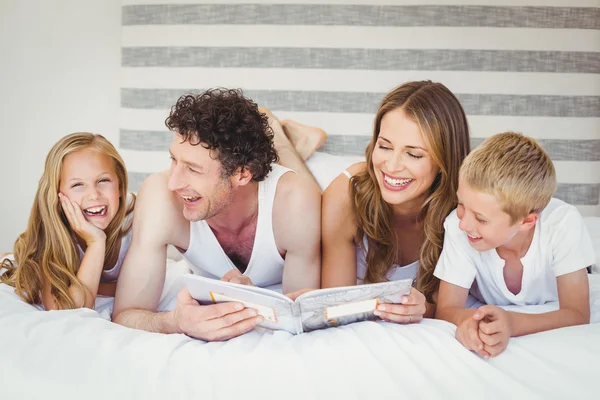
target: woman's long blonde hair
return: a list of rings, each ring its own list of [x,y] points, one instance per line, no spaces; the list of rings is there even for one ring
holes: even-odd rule
[[[420,217],[423,222],[425,239],[420,250],[420,266],[415,287],[427,297],[429,302],[433,302],[433,295],[437,290],[440,281],[434,277],[433,273],[442,249],[444,233],[443,223],[446,217],[457,205],[456,195],[460,165],[470,150],[470,139],[468,125],[465,113],[457,98],[442,84],[427,81],[405,83],[385,96],[378,110],[375,120],[373,137],[366,150],[366,169],[353,177],[350,187],[351,195],[354,200],[353,209],[358,223],[357,238],[367,237],[368,249],[366,257],[367,267],[365,282],[380,282],[386,280],[386,275],[398,254],[395,233],[392,224],[392,207],[383,200],[372,163],[372,156],[379,134],[382,118],[388,112],[401,107],[405,114],[418,125],[434,162],[439,167],[439,172],[430,189],[429,194],[422,207]]]
[[[112,144],[104,136],[88,133],[74,133],[64,137],[53,146],[46,159],[44,171],[40,180],[26,230],[15,242],[14,255],[16,266],[6,258],[0,266],[8,270],[0,277],[1,281],[14,287],[17,294],[25,301],[31,304],[42,304],[41,293],[44,278],[49,282],[54,300],[57,309],[73,309],[75,305],[68,291],[72,284],[87,297],[87,290],[76,275],[80,264],[80,258],[67,220],[62,211],[58,197],[63,161],[68,154],[87,149],[92,149],[113,159],[119,186],[120,200],[118,211],[106,230],[106,248],[105,259],[115,255],[119,248],[121,239],[131,227],[123,225],[125,218],[133,209],[133,204],[127,207],[127,174],[124,162]]]

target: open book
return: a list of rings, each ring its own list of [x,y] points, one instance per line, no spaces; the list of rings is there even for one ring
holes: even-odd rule
[[[190,274],[183,277],[185,283],[192,297],[204,305],[232,301],[243,303],[247,307],[256,309],[265,319],[260,325],[268,329],[284,330],[293,334],[297,334],[313,330],[342,325],[365,320],[373,320],[377,318],[373,313],[379,303],[400,303],[401,296],[409,294],[413,280],[404,280],[344,287],[314,290],[303,294],[294,301],[284,295],[277,292],[252,286],[243,285],[221,281]]]

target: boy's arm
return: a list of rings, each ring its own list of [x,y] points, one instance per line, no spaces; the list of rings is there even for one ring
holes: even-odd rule
[[[511,336],[515,337],[549,330],[563,327],[576,325],[589,324],[590,320],[589,291],[589,287],[587,273],[585,269],[580,270],[557,277],[557,281],[560,309],[556,311],[540,314],[529,314],[513,312],[508,312],[511,328]]]
[[[465,305],[468,297],[469,289],[464,288],[441,280],[440,283],[437,306],[435,314],[435,318],[445,320],[454,324],[457,326],[456,335],[457,340],[468,349],[475,351],[482,357],[489,357],[489,353],[484,350],[484,344],[479,335],[479,322],[472,317],[478,311],[475,309],[465,309]]]

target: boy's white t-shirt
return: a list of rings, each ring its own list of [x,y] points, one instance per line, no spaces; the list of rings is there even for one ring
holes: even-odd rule
[[[547,207],[542,211],[536,224],[533,239],[529,249],[521,260],[523,271],[521,291],[515,295],[506,286],[503,273],[504,261],[494,249],[481,252],[474,249],[469,243],[466,233],[459,229],[459,219],[455,210],[447,217],[444,223],[445,233],[443,249],[434,272],[435,276],[444,281],[471,290],[471,294],[487,304],[503,306],[508,305],[535,305],[558,300],[558,295],[556,277],[583,269],[594,264],[596,260],[591,239],[580,214],[575,207],[557,199],[552,199]]]

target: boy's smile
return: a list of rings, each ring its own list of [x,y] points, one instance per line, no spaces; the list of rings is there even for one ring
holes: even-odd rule
[[[457,207],[457,215],[460,220],[459,228],[466,233],[471,246],[479,251],[486,251],[510,244],[521,229],[522,224],[518,221],[512,223],[511,218],[507,213],[502,210],[500,202],[492,195],[475,189],[462,179],[459,179],[459,185],[457,193],[459,203]]]

